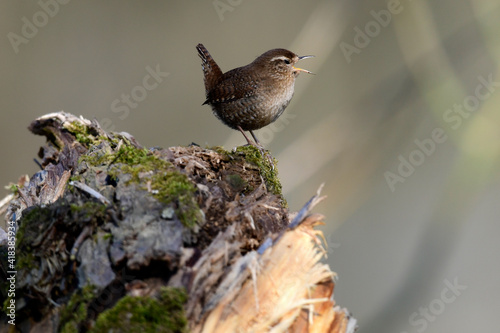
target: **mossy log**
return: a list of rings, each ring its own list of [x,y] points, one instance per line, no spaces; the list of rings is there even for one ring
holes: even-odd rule
[[[47,142],[38,153],[41,170],[31,177],[22,178],[9,196],[0,203],[0,213],[6,217],[7,232],[0,231],[2,319],[3,330],[28,332],[354,332],[357,321],[333,302],[334,274],[320,259],[325,255],[320,232],[314,228],[324,217],[309,212],[321,198],[318,193],[297,214],[290,213],[282,194],[276,167],[267,153],[248,145],[228,152],[219,147],[203,148],[197,146],[145,149],[128,133],[106,133],[97,123],[62,112],[39,117],[28,127],[32,132],[47,137]],[[14,293],[11,287],[12,275],[16,281]]]

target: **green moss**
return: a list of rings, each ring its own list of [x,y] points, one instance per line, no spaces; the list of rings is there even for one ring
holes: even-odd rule
[[[95,141],[83,140],[81,136],[93,137],[86,126],[75,122],[70,129],[75,132],[78,141],[87,144],[96,144],[101,142],[100,149],[93,151],[91,147],[87,154],[81,156],[79,162],[85,162],[94,167],[105,165],[109,166],[108,175],[116,181],[125,173],[131,176],[127,184],[134,183],[141,184],[145,190],[148,181],[155,197],[166,204],[174,203],[176,207],[176,214],[184,225],[190,228],[194,227],[199,217],[200,211],[199,207],[195,200],[194,195],[196,188],[189,178],[181,173],[169,162],[152,153],[148,149],[135,147],[125,138],[121,138],[122,144],[117,151],[113,151],[112,147],[118,145],[118,139],[99,138]]]
[[[18,185],[13,183],[9,183],[8,185],[4,187],[6,189],[13,194],[17,194],[19,190],[19,189]]]
[[[282,196],[282,187],[279,179],[276,164],[277,166],[277,161],[273,157],[273,166],[270,162],[267,157],[262,155],[261,151],[255,146],[248,145],[246,146],[241,146],[236,148],[236,152],[231,154],[236,155],[243,155],[245,160],[250,163],[258,167],[261,175],[266,183],[267,190],[278,196]]]
[[[79,332],[80,324],[86,320],[88,313],[87,309],[89,304],[96,296],[94,287],[90,285],[86,285],[83,289],[79,290],[73,294],[68,303],[61,308],[60,317],[60,332],[67,333]]]
[[[20,221],[20,225],[16,235],[16,248],[19,249],[15,252],[17,256],[16,269],[26,269],[28,270],[34,267],[38,263],[30,245],[39,235],[41,231],[46,226],[46,222],[50,220],[51,214],[51,210],[47,207],[33,206],[31,209],[24,211]]]
[[[19,269],[28,269],[28,270],[34,267],[36,262],[38,266],[38,263],[36,257],[32,251],[31,247],[27,246],[23,248],[25,249],[24,253],[18,256],[18,259],[16,264],[16,268]]]
[[[180,333],[187,332],[187,320],[184,313],[183,306],[187,300],[187,296],[184,290],[170,287],[163,287],[160,291],[158,298],[144,297],[138,297],[126,296],[116,303],[114,307],[101,313],[98,317],[95,326],[89,331],[93,333],[108,332],[158,332],[171,333],[178,332]]]
[[[123,163],[129,165],[135,165],[142,164],[146,165],[162,163],[163,162],[168,163],[159,159],[151,153],[145,148],[139,149],[134,146],[130,145],[122,145],[114,157],[113,163]]]
[[[188,177],[175,169],[172,164],[160,158],[146,150],[128,146],[121,149],[115,161],[125,164],[119,170],[132,176],[131,181],[144,184],[145,180],[141,180],[141,176],[145,178],[150,177],[153,195],[160,201],[166,204],[175,203],[177,206],[176,213],[182,223],[187,227],[192,228],[196,223],[199,207],[195,201],[194,196],[196,189]]]
[[[111,146],[105,146],[100,148],[93,152],[91,147],[89,151],[86,155],[81,155],[79,159],[79,163],[84,162],[92,166],[96,167],[100,166],[104,164],[108,165],[114,161],[116,157],[116,153],[113,153]]]
[[[167,161],[161,159],[147,150],[148,149],[139,149],[132,146],[122,146],[110,162],[116,164],[122,164],[117,171],[130,174],[132,177],[132,181],[139,182],[140,180],[140,175],[145,173],[171,169],[173,165]]]
[[[79,174],[71,176],[69,180],[70,182],[72,181],[76,181],[80,182],[82,180],[82,176]]]
[[[181,173],[169,162],[160,158],[146,149],[140,149],[131,145],[125,144],[115,153],[108,153],[97,156],[88,155],[81,158],[92,165],[112,164],[116,166],[107,172],[113,178],[118,179],[123,173],[132,176],[128,182],[142,184],[143,189],[146,189],[146,183],[150,180],[150,187],[156,198],[160,201],[166,204],[175,203],[177,207],[175,212],[183,224],[187,227],[192,228],[196,223],[200,209],[195,200],[194,195],[196,189],[194,185],[187,176]]]
[[[226,151],[223,147],[219,146],[215,146],[211,147],[208,147],[206,148],[214,151],[221,155],[222,155],[227,158],[231,157],[230,156],[230,152]]]
[[[240,192],[241,191],[248,187],[248,183],[238,174],[230,174],[225,176],[226,180],[231,187]]]
[[[77,121],[73,121],[70,125],[67,125],[67,129],[71,131],[75,136],[77,141],[79,142],[86,147],[88,147],[96,142],[96,139],[92,133],[90,132],[89,127]]]
[[[87,201],[82,204],[70,204],[70,211],[78,220],[83,221],[87,221],[94,217],[98,219],[100,218],[104,218],[106,206],[101,203],[91,201]]]
[[[47,206],[43,207],[39,206],[32,206],[27,209],[23,211],[23,214],[21,218],[20,227],[18,231],[17,236],[18,241],[22,240],[23,230],[28,226],[34,224],[42,219],[44,221],[51,216],[51,210]]]
[[[2,307],[2,311],[7,314],[8,313],[9,313],[8,307],[10,304],[11,297],[6,297],[3,303]],[[8,285],[3,283],[1,285],[4,289],[5,291],[5,286]]]
[[[187,176],[177,171],[167,171],[169,172],[157,173],[151,179],[151,187],[156,193],[154,194],[157,199],[166,204],[174,202],[177,206],[176,213],[183,225],[189,228],[193,228],[196,223],[200,209],[195,200],[194,196],[196,189]]]
[[[63,201],[59,201],[45,207],[33,206],[23,212],[16,237],[17,259],[16,266],[18,270],[24,269],[29,270],[39,266],[41,253],[39,248],[34,249],[31,244],[35,242],[40,243],[40,235],[48,229],[54,228],[54,223],[62,223],[62,225],[79,229],[78,224],[91,222],[92,224],[97,225],[106,219],[106,206],[98,202],[88,201],[81,205],[75,204],[69,204]],[[70,232],[68,231],[58,230],[62,232]]]
[[[80,162],[85,162],[92,166],[110,165],[115,164],[125,164],[117,170],[113,170],[116,175],[120,170],[131,173],[136,176],[141,172],[154,170],[162,167],[172,165],[169,163],[161,159],[154,155],[145,148],[140,149],[128,144],[124,144],[115,152],[112,151],[111,146],[103,147],[105,149],[100,149],[95,152],[90,151],[89,153],[80,157]],[[127,169],[123,168],[130,167]]]

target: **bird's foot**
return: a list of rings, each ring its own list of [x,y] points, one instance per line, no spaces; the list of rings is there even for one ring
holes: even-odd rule
[[[249,131],[255,141],[250,140],[243,130],[239,125],[238,129],[243,135],[247,141],[247,145],[246,146],[250,145],[256,147],[260,152],[263,158],[267,159],[273,171],[275,169],[275,165],[274,160],[269,151],[264,148],[255,135],[251,130]]]
[[[263,158],[267,159],[268,162],[272,170],[276,169],[275,168],[274,158],[272,157],[270,152],[263,147],[262,145],[258,144],[255,145],[255,146],[260,152]]]

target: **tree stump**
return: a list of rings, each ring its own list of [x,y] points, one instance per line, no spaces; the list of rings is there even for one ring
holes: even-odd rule
[[[38,153],[41,170],[31,177],[22,178],[9,196],[0,203],[0,214],[5,215],[7,230],[0,230],[1,296],[3,300],[2,331],[17,332],[355,332],[356,320],[345,310],[334,304],[333,295],[335,273],[320,260],[325,254],[320,231],[314,229],[323,219],[322,215],[309,212],[322,198],[318,192],[298,213],[290,214],[282,194],[276,166],[255,147],[246,146],[227,151],[219,147],[203,148],[197,146],[144,149],[129,133],[106,133],[97,123],[62,112],[39,117],[28,127],[32,132],[47,137],[47,142]]]

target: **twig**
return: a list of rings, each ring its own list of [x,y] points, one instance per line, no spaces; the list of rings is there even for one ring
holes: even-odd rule
[[[294,228],[300,224],[306,217],[313,208],[320,202],[326,198],[326,196],[320,196],[324,184],[325,183],[321,184],[317,191],[316,195],[311,198],[296,215],[289,225],[289,228]]]
[[[109,205],[110,201],[105,197],[98,192],[87,185],[83,183],[76,181],[71,181],[69,184],[76,187],[85,192],[86,192],[100,201],[104,204]]]

